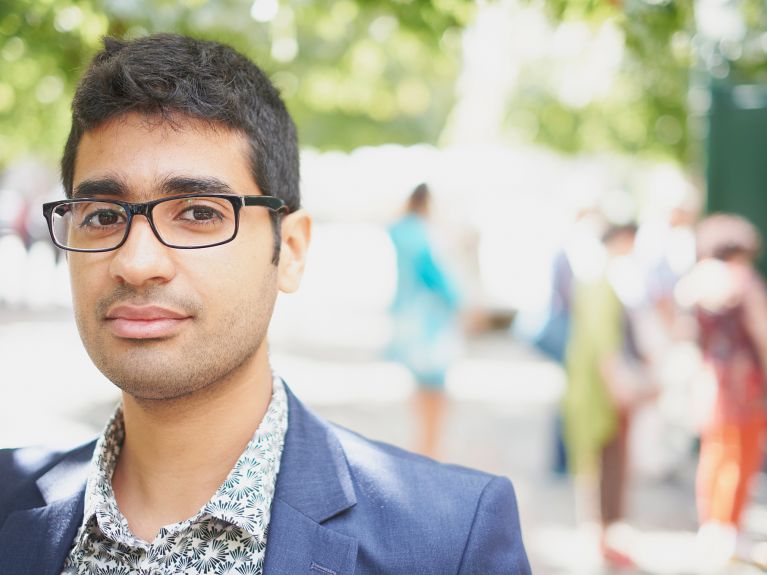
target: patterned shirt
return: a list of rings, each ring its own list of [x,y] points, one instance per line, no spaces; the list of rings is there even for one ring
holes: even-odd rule
[[[270,511],[288,423],[287,398],[283,382],[274,376],[273,394],[266,413],[260,425],[226,479],[211,498],[195,516],[184,521],[162,527],[153,542],[142,541],[132,534],[127,521],[118,508],[112,488],[111,479],[125,436],[122,408],[118,407],[96,445],[85,492],[84,517],[64,566],[63,575],[158,575],[168,573],[183,573],[189,575],[262,575]]]

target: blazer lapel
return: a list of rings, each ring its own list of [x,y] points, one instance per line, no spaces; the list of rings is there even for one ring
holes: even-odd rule
[[[351,575],[355,569],[357,550],[357,539],[335,531],[322,523],[341,513],[346,512],[356,504],[352,479],[343,450],[331,427],[309,412],[288,389],[288,428],[271,512],[264,569],[265,575]]]
[[[39,490],[40,502],[44,506],[18,510],[9,514],[0,531],[0,572],[4,575],[59,575],[66,556],[72,545],[83,516],[84,490],[90,456],[93,450],[93,442],[72,452],[38,479],[35,489]]]
[[[44,507],[14,512],[7,519],[0,533],[0,572],[6,575],[56,575],[60,574],[67,553],[71,547],[82,517],[83,509],[83,492],[69,498],[54,502]]]
[[[352,575],[355,569],[357,550],[357,540],[319,524],[281,500],[275,499],[272,508],[264,570],[264,575]]]

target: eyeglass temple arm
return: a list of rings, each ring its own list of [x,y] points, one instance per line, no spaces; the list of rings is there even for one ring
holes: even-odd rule
[[[282,199],[272,196],[243,196],[244,206],[264,206],[276,212],[286,213],[289,211],[287,206]]]

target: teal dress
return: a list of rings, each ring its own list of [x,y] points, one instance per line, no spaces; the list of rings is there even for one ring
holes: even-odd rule
[[[397,289],[391,309],[393,320],[393,335],[388,351],[389,358],[404,364],[412,372],[420,386],[433,389],[441,389],[444,385],[446,370],[460,348],[460,336],[456,313],[460,304],[460,298],[456,286],[434,258],[425,221],[415,214],[410,214],[395,222],[388,230],[395,249],[397,261]]]

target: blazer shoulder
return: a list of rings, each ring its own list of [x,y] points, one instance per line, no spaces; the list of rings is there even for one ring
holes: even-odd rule
[[[10,486],[17,485],[31,478],[39,476],[52,466],[57,460],[61,458],[62,452],[48,449],[43,447],[34,446],[32,447],[10,448],[0,449],[0,481],[3,485]]]
[[[367,565],[360,572],[379,572],[392,556],[404,557],[400,571],[388,563],[393,572],[443,573],[448,572],[470,574],[506,573],[528,575],[530,570],[522,539],[515,493],[511,481],[507,478],[456,465],[444,464],[387,444],[367,439],[351,431],[333,426],[344,451],[353,480],[357,503],[350,513],[337,519],[339,528],[358,538]]]
[[[482,471],[458,465],[441,463],[426,457],[386,443],[372,440],[340,426],[332,426],[343,448],[350,466],[356,475],[369,478],[378,478],[385,487],[387,477],[394,473],[399,479],[395,487],[402,489],[403,485],[416,489],[420,486],[432,492],[437,485],[444,490],[440,493],[433,493],[433,497],[443,499],[452,492],[459,492],[465,495],[467,490],[479,494],[490,482],[499,479],[509,482],[507,479]]]
[[[95,444],[95,440],[67,451],[55,450],[43,447],[29,447],[6,449],[0,449],[0,483],[3,487],[0,499],[0,511],[3,515],[9,511],[11,506],[15,509],[43,504],[42,496],[37,486],[37,481],[62,462],[85,463],[91,458]]]

